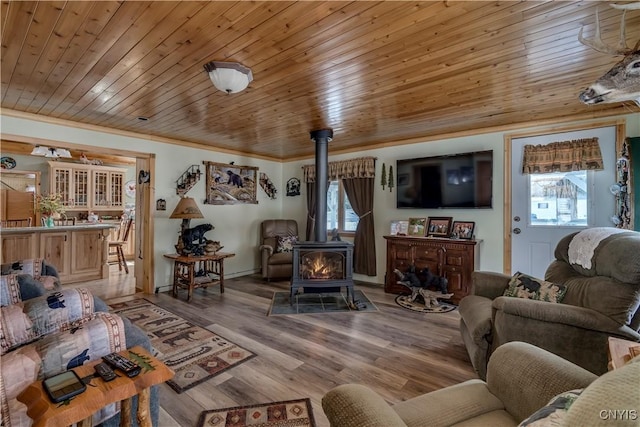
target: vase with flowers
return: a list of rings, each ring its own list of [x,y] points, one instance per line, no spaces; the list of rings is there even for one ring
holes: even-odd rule
[[[66,210],[60,194],[54,194],[40,195],[37,198],[37,209],[42,215],[44,219],[44,225],[47,227],[54,227],[54,218],[64,214]]]

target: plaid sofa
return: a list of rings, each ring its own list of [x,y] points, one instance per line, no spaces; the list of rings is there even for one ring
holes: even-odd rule
[[[14,268],[8,269],[3,265],[4,275],[0,276],[0,342],[2,363],[0,367],[0,399],[3,426],[29,426],[33,423],[26,413],[26,406],[17,400],[17,396],[31,383],[97,359],[111,352],[139,345],[151,351],[150,342],[144,333],[126,319],[108,312],[108,305],[84,288],[64,289],[57,279],[57,271],[40,259],[11,263]],[[109,427],[119,425],[119,405],[114,404],[104,408],[93,416],[94,424]],[[153,423],[157,426],[158,412],[157,388],[152,390],[151,410]],[[18,264],[23,268],[16,272]],[[133,426],[138,420],[132,419]]]

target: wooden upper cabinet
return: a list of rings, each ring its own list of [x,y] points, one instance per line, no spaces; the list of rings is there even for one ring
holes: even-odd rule
[[[50,172],[50,192],[61,194],[67,210],[111,210],[124,208],[124,184],[126,169],[117,168],[113,167],[55,162],[49,162]]]
[[[92,171],[93,181],[93,209],[124,209],[124,184],[125,172],[120,170],[105,170],[101,169]]]

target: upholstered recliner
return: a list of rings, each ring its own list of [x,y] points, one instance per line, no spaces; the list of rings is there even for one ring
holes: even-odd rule
[[[544,280],[566,286],[566,293],[560,303],[502,296],[512,277],[499,273],[477,271],[473,273],[471,294],[461,300],[459,307],[461,334],[473,365],[480,378],[485,378],[487,362],[491,353],[502,344],[512,341],[524,341],[550,351],[596,374],[607,372],[607,338],[613,336],[640,342],[640,233],[603,227],[584,230],[561,238],[555,250],[555,258],[546,271]]]
[[[640,409],[640,360],[635,359],[626,365],[599,377],[551,353],[526,343],[512,342],[497,349],[489,361],[487,382],[474,379],[412,398],[392,405],[388,404],[382,396],[366,386],[355,384],[340,385],[327,393],[322,399],[322,407],[332,427],[376,427],[515,426],[527,418],[527,425],[535,420],[546,425],[581,426],[636,426]],[[567,394],[572,398],[559,397],[553,400],[562,408],[555,413],[549,403],[555,396]]]
[[[292,274],[292,261],[293,255],[289,248],[279,247],[278,242],[279,238],[286,237],[291,237],[298,238],[298,226],[296,220],[286,219],[272,219],[263,221],[261,225],[261,245],[259,249],[261,253],[262,271],[262,278],[269,280],[275,278],[290,278]]]

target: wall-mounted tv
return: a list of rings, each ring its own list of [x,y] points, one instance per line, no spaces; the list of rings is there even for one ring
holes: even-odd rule
[[[426,208],[430,209],[447,208],[492,208],[492,200],[493,150],[399,160],[396,167],[397,181],[396,191],[398,208]]]

